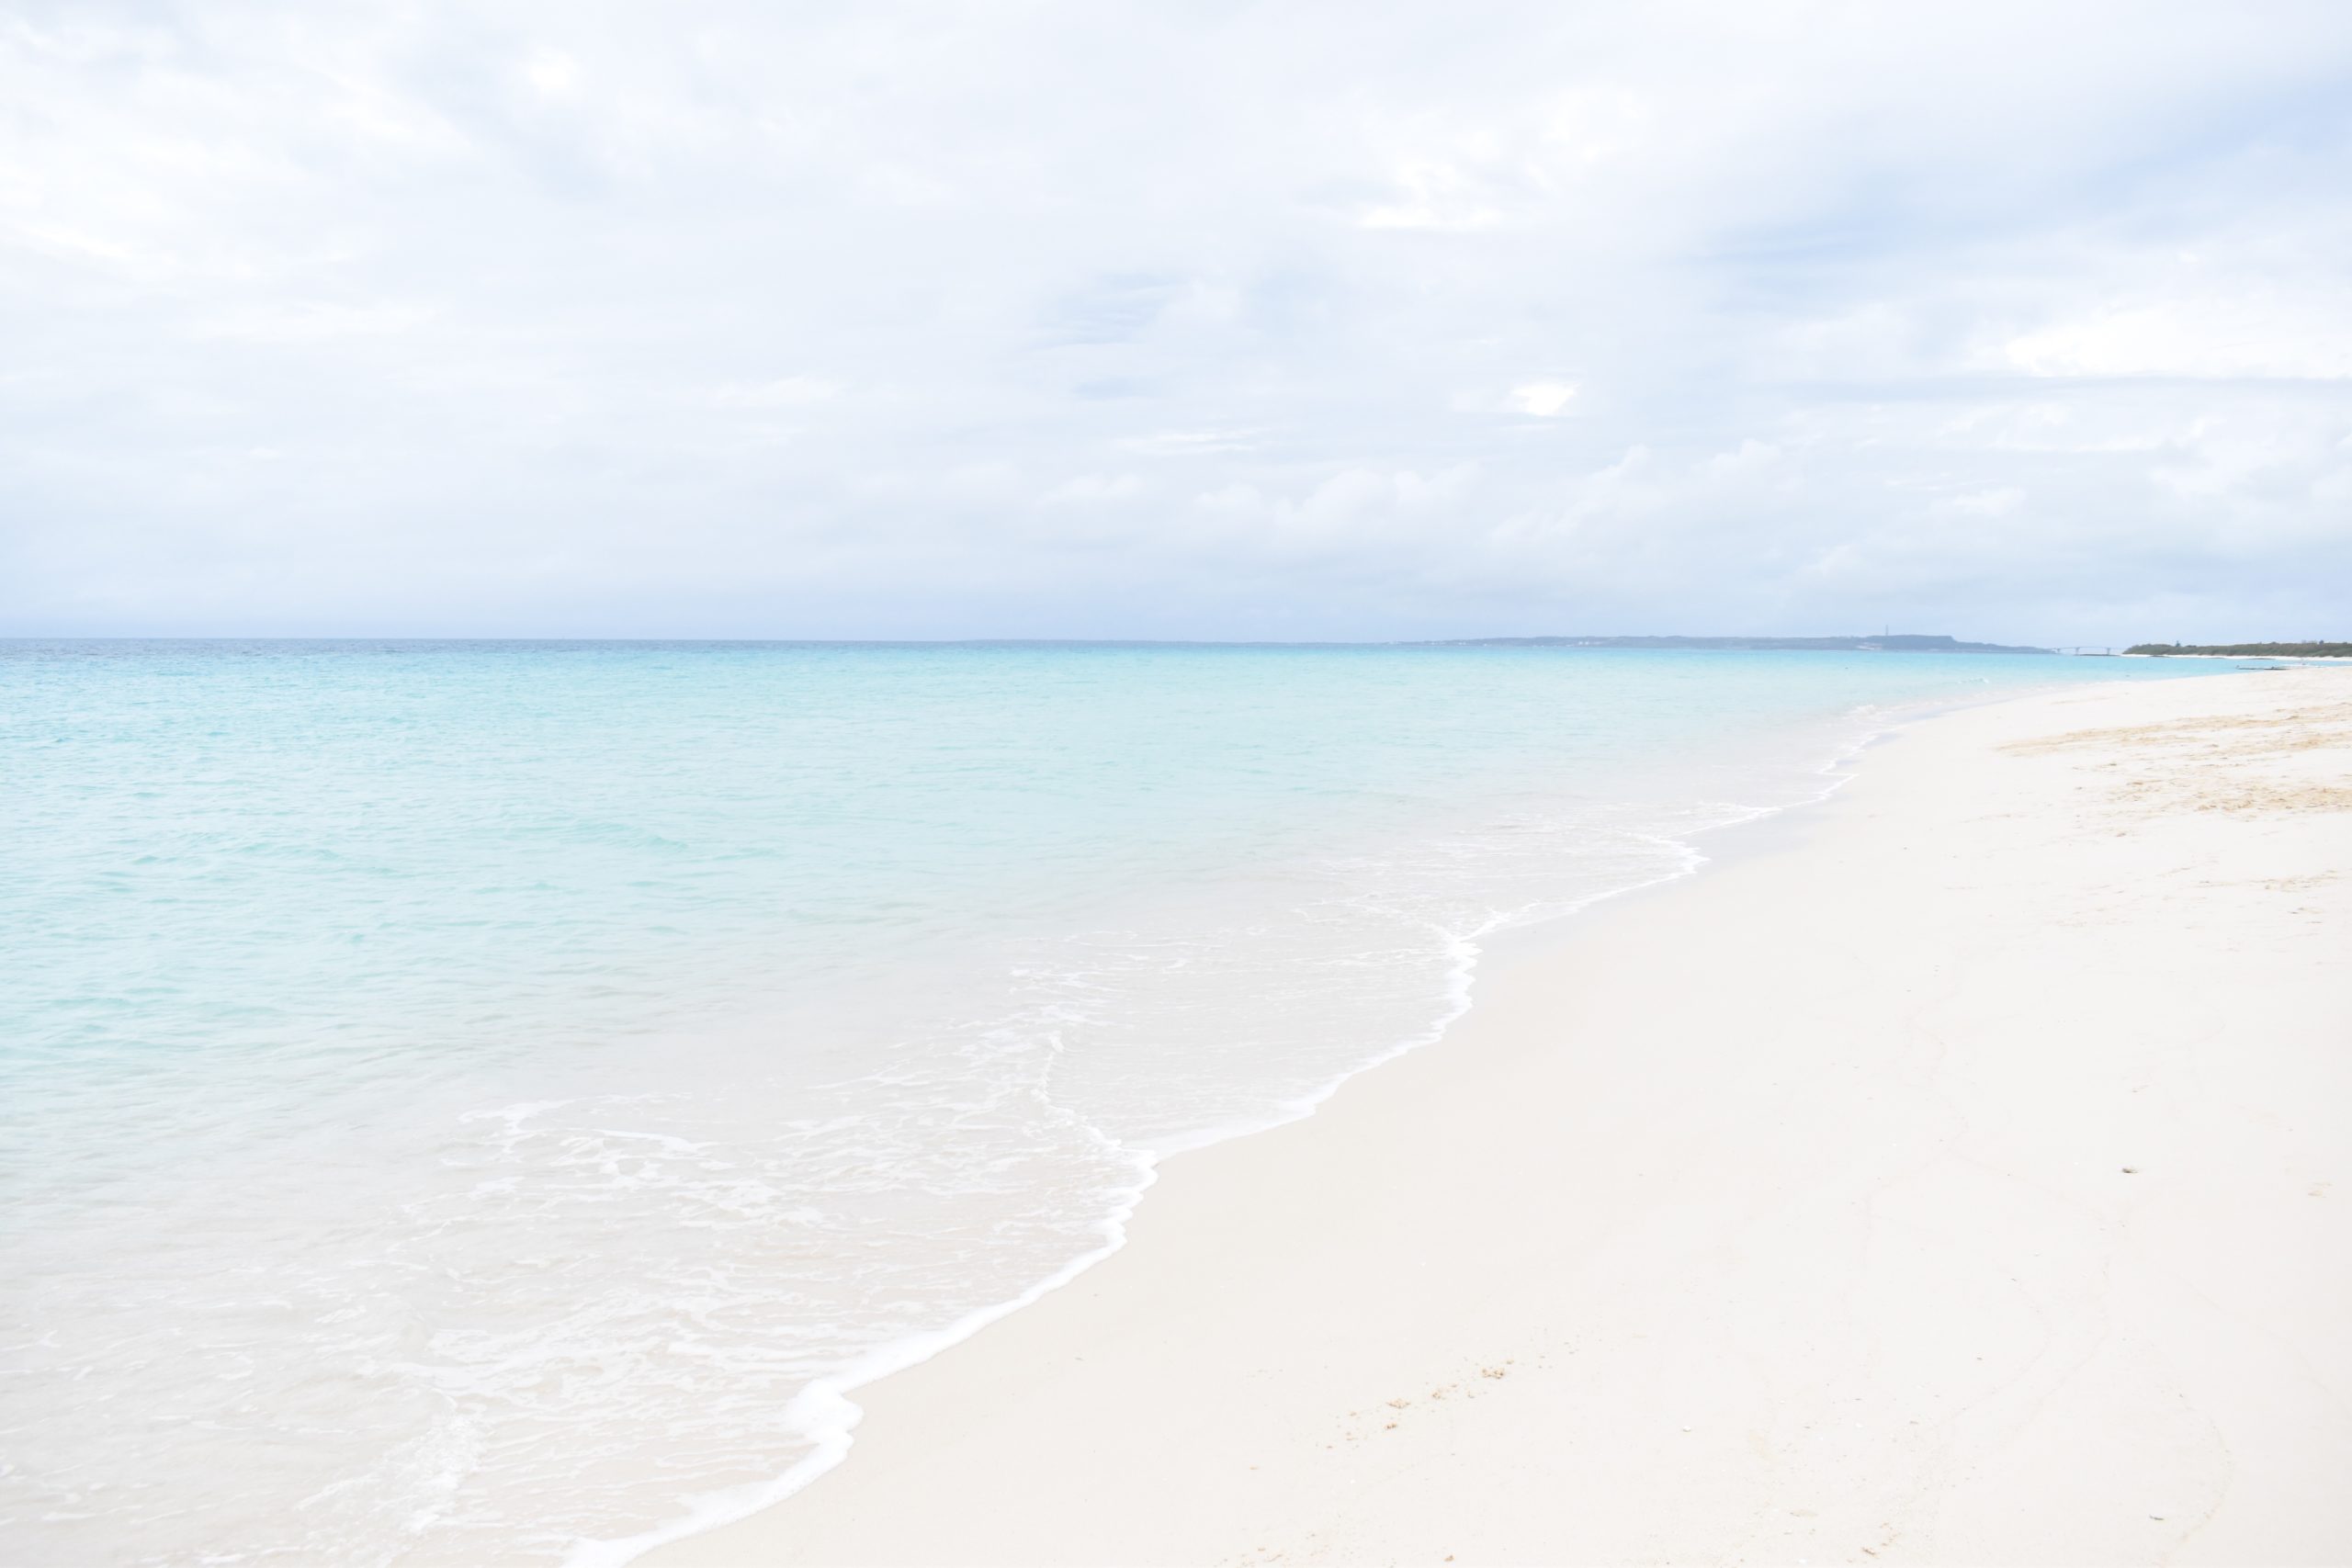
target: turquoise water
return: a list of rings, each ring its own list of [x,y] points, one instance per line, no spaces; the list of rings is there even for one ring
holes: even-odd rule
[[[1820,794],[1835,761],[1908,710],[2045,682],[2194,674],[2160,662],[1928,655],[1732,654],[1508,649],[429,643],[16,643],[0,646],[0,1072],[8,1399],[0,1419],[0,1529],[24,1560],[613,1561],[643,1531],[751,1504],[839,1456],[849,1383],[930,1348],[1109,1246],[1159,1155],[1300,1113],[1350,1072],[1431,1036],[1464,1005],[1480,937],[1693,867],[1694,834]]]

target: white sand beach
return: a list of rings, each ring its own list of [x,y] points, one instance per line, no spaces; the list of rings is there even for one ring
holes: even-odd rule
[[[1867,754],[1832,801],[1727,838],[1706,872],[1524,937],[1487,960],[1473,1011],[1440,1043],[1354,1079],[1310,1120],[1168,1161],[1114,1258],[933,1361],[859,1392],[867,1413],[848,1461],[776,1509],[651,1554],[654,1563],[2338,1562],[2352,1561],[2352,670],[2307,670],[2065,690],[1923,720]]]

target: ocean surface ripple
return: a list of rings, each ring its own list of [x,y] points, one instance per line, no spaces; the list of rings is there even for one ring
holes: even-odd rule
[[[616,1562],[649,1539],[760,1503],[840,1456],[856,1381],[924,1354],[1111,1247],[1162,1155],[1302,1114],[1351,1072],[1435,1036],[1464,1006],[1482,939],[1695,867],[1703,831],[1820,795],[1835,761],[1905,710],[2062,680],[2165,677],[2154,663],[1941,655],[1669,653],[1518,649],[711,644],[0,642],[0,1235],[7,1283],[0,1317],[0,1535],[17,1562]]]

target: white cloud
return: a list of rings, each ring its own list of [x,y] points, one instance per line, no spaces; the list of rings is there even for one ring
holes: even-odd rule
[[[1828,629],[1908,618],[1922,628],[2081,642],[2126,636],[2161,602],[2167,632],[2256,633],[2262,615],[2351,604],[2352,12],[2339,6],[1937,4],[1819,15],[1808,6],[1240,10],[865,6],[834,15],[718,0],[686,12],[424,3],[366,14],[217,0],[158,14],[32,6],[0,37],[0,622],[6,629],[1392,636],[1496,629]]]
[[[1414,158],[1398,167],[1393,180],[1398,193],[1390,200],[1365,208],[1357,220],[1368,230],[1419,230],[1464,232],[1490,228],[1502,219],[1502,211],[1485,197],[1479,178],[1459,166],[1439,158]]]
[[[524,66],[525,78],[537,92],[549,97],[568,96],[579,86],[581,72],[578,60],[559,51],[543,51],[534,54]]]
[[[1253,432],[1243,430],[1202,429],[1198,430],[1163,430],[1121,439],[1118,444],[1125,451],[1153,455],[1197,455],[1244,452],[1262,444]]]
[[[1941,510],[1958,517],[1998,517],[2016,512],[2026,499],[2024,491],[2014,487],[1997,487],[1973,491],[1948,498],[1935,504]]]
[[[1491,387],[1453,393],[1445,399],[1445,405],[1457,413],[1486,415],[1505,414],[1538,419],[1557,419],[1571,413],[1580,389],[1576,383],[1551,379],[1519,381],[1499,391]]]
[[[720,406],[764,409],[801,408],[830,401],[840,396],[842,389],[838,383],[823,378],[808,376],[788,376],[763,381],[725,383],[711,391],[710,400]]]
[[[2030,376],[2123,377],[2345,378],[2352,376],[2352,311],[2340,292],[2283,300],[2256,291],[2242,297],[2188,298],[2128,304],[2109,304],[2013,338],[2003,346],[2006,359]]]
[[[1514,387],[1510,395],[1509,403],[1519,412],[1537,417],[1548,418],[1565,414],[1578,390],[1574,384],[1556,381],[1533,381]]]
[[[1142,495],[1147,487],[1137,475],[1123,473],[1115,475],[1087,474],[1077,476],[1064,481],[1048,493],[1046,500],[1050,502],[1091,505],[1129,502]]]

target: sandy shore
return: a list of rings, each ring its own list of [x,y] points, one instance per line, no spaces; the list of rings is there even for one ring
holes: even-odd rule
[[[654,1554],[655,1564],[1807,1562],[2347,1562],[2352,1546],[2352,671],[2312,670],[2055,693],[1925,721],[1870,754],[1835,801],[1760,830],[1706,874],[1529,937],[1488,962],[1474,1012],[1441,1044],[1362,1077],[1309,1122],[1172,1160],[1112,1260],[933,1361],[860,1393],[868,1414],[849,1462],[777,1509]]]

